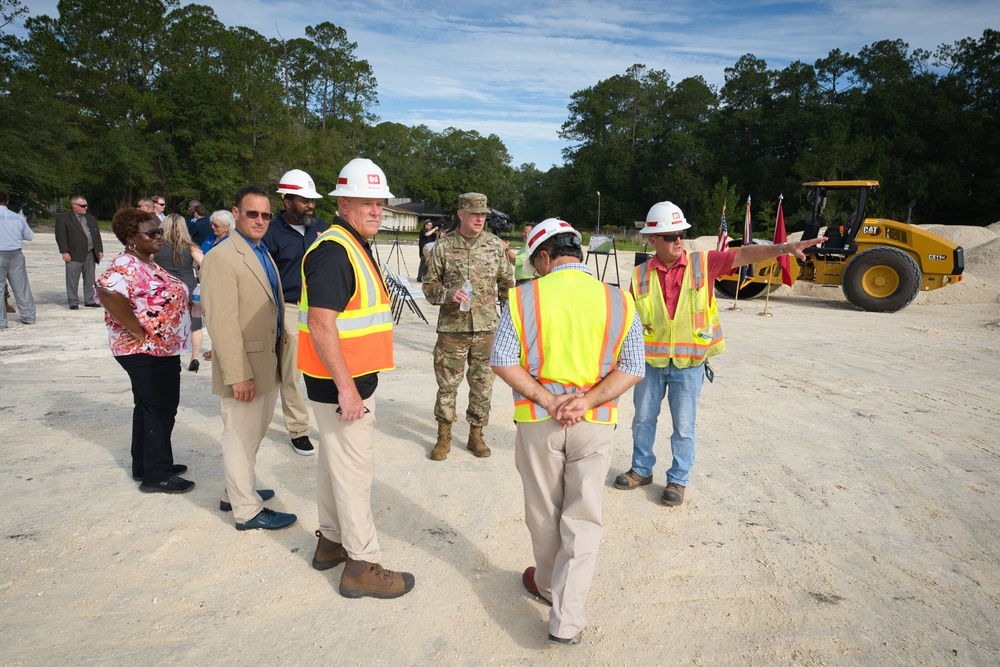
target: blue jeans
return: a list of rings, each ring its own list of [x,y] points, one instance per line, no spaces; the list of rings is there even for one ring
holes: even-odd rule
[[[633,396],[635,413],[632,425],[633,435],[633,453],[631,469],[643,476],[651,476],[656,459],[653,450],[657,424],[663,399],[666,393],[673,429],[670,439],[672,452],[672,464],[666,475],[667,483],[675,483],[686,487],[695,457],[695,429],[697,406],[704,380],[704,364],[689,368],[678,368],[671,363],[663,368],[655,368],[646,363],[645,376],[635,387]]]

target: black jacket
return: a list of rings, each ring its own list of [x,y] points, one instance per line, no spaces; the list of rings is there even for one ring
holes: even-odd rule
[[[289,225],[285,218],[283,210],[270,221],[267,231],[262,239],[278,268],[283,289],[285,303],[296,303],[300,300],[302,284],[301,275],[302,261],[306,251],[321,233],[327,230],[330,224],[317,217],[310,227],[306,228],[304,236]]]

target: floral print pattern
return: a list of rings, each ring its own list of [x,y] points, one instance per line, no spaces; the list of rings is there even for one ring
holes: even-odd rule
[[[188,352],[190,348],[191,323],[188,309],[189,295],[187,286],[154,262],[146,264],[130,253],[124,252],[111,261],[107,269],[96,282],[98,286],[126,297],[131,305],[134,313],[147,335],[144,343],[140,344],[126,327],[106,311],[105,320],[108,329],[110,346],[114,356],[145,354],[153,356],[173,356]]]

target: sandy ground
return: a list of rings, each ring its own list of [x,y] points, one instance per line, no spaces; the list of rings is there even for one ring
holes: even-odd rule
[[[660,505],[665,465],[657,463],[655,484],[629,493],[612,488],[613,477],[630,466],[631,391],[621,401],[621,422],[605,497],[605,531],[583,645],[569,649],[545,642],[547,610],[522,591],[519,574],[531,561],[519,479],[514,468],[511,392],[498,380],[487,438],[495,454],[478,461],[462,447],[468,426],[458,422],[453,453],[441,464],[427,459],[435,437],[431,356],[436,308],[418,302],[431,326],[407,311],[396,331],[397,371],[383,374],[377,395],[379,452],[373,502],[386,567],[414,572],[417,588],[398,601],[347,600],[336,592],[341,568],[320,573],[309,566],[316,539],[315,459],[298,456],[289,445],[279,406],[256,465],[260,484],[278,491],[271,507],[297,513],[300,521],[288,530],[238,532],[217,506],[222,483],[219,403],[210,391],[210,363],[198,375],[185,370],[173,451],[198,487],[182,496],[139,494],[128,470],[131,398],[127,376],[109,355],[101,309],[66,309],[62,265],[51,233],[41,232],[25,251],[39,315],[36,327],[22,326],[15,316],[0,337],[0,600],[0,665],[216,664],[399,665],[996,665],[1000,660],[1000,524],[997,519],[1000,466],[1000,304],[988,270],[890,315],[858,312],[835,289],[799,286],[774,293],[765,318],[763,298],[720,308],[729,350],[712,362],[717,377],[700,398],[698,459],[683,507]],[[404,272],[416,274],[416,247],[403,246]],[[621,279],[626,282],[633,255],[620,253]],[[667,453],[668,433],[661,429],[656,451]],[[109,254],[120,245],[105,233]]]

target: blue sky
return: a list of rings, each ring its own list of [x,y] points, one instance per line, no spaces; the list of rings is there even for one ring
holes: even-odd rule
[[[380,104],[374,111],[381,119],[410,125],[423,124],[438,132],[450,126],[500,136],[517,166],[530,161],[543,170],[562,162],[561,151],[567,144],[558,137],[572,93],[625,70],[636,63],[667,71],[674,82],[699,74],[714,86],[723,83],[723,70],[750,52],[777,70],[798,59],[810,65],[836,48],[852,53],[881,39],[903,39],[911,47],[933,51],[940,45],[968,37],[979,38],[986,28],[1000,29],[1000,2],[993,0],[849,0],[802,2],[707,0],[593,2],[588,0],[548,1],[497,0],[491,3],[396,0],[199,0],[214,8],[219,19],[228,26],[248,26],[267,36],[302,37],[306,26],[329,21],[346,29],[349,39],[358,43],[357,56],[370,61],[378,83]],[[25,0],[32,15],[57,15],[55,0]]]

